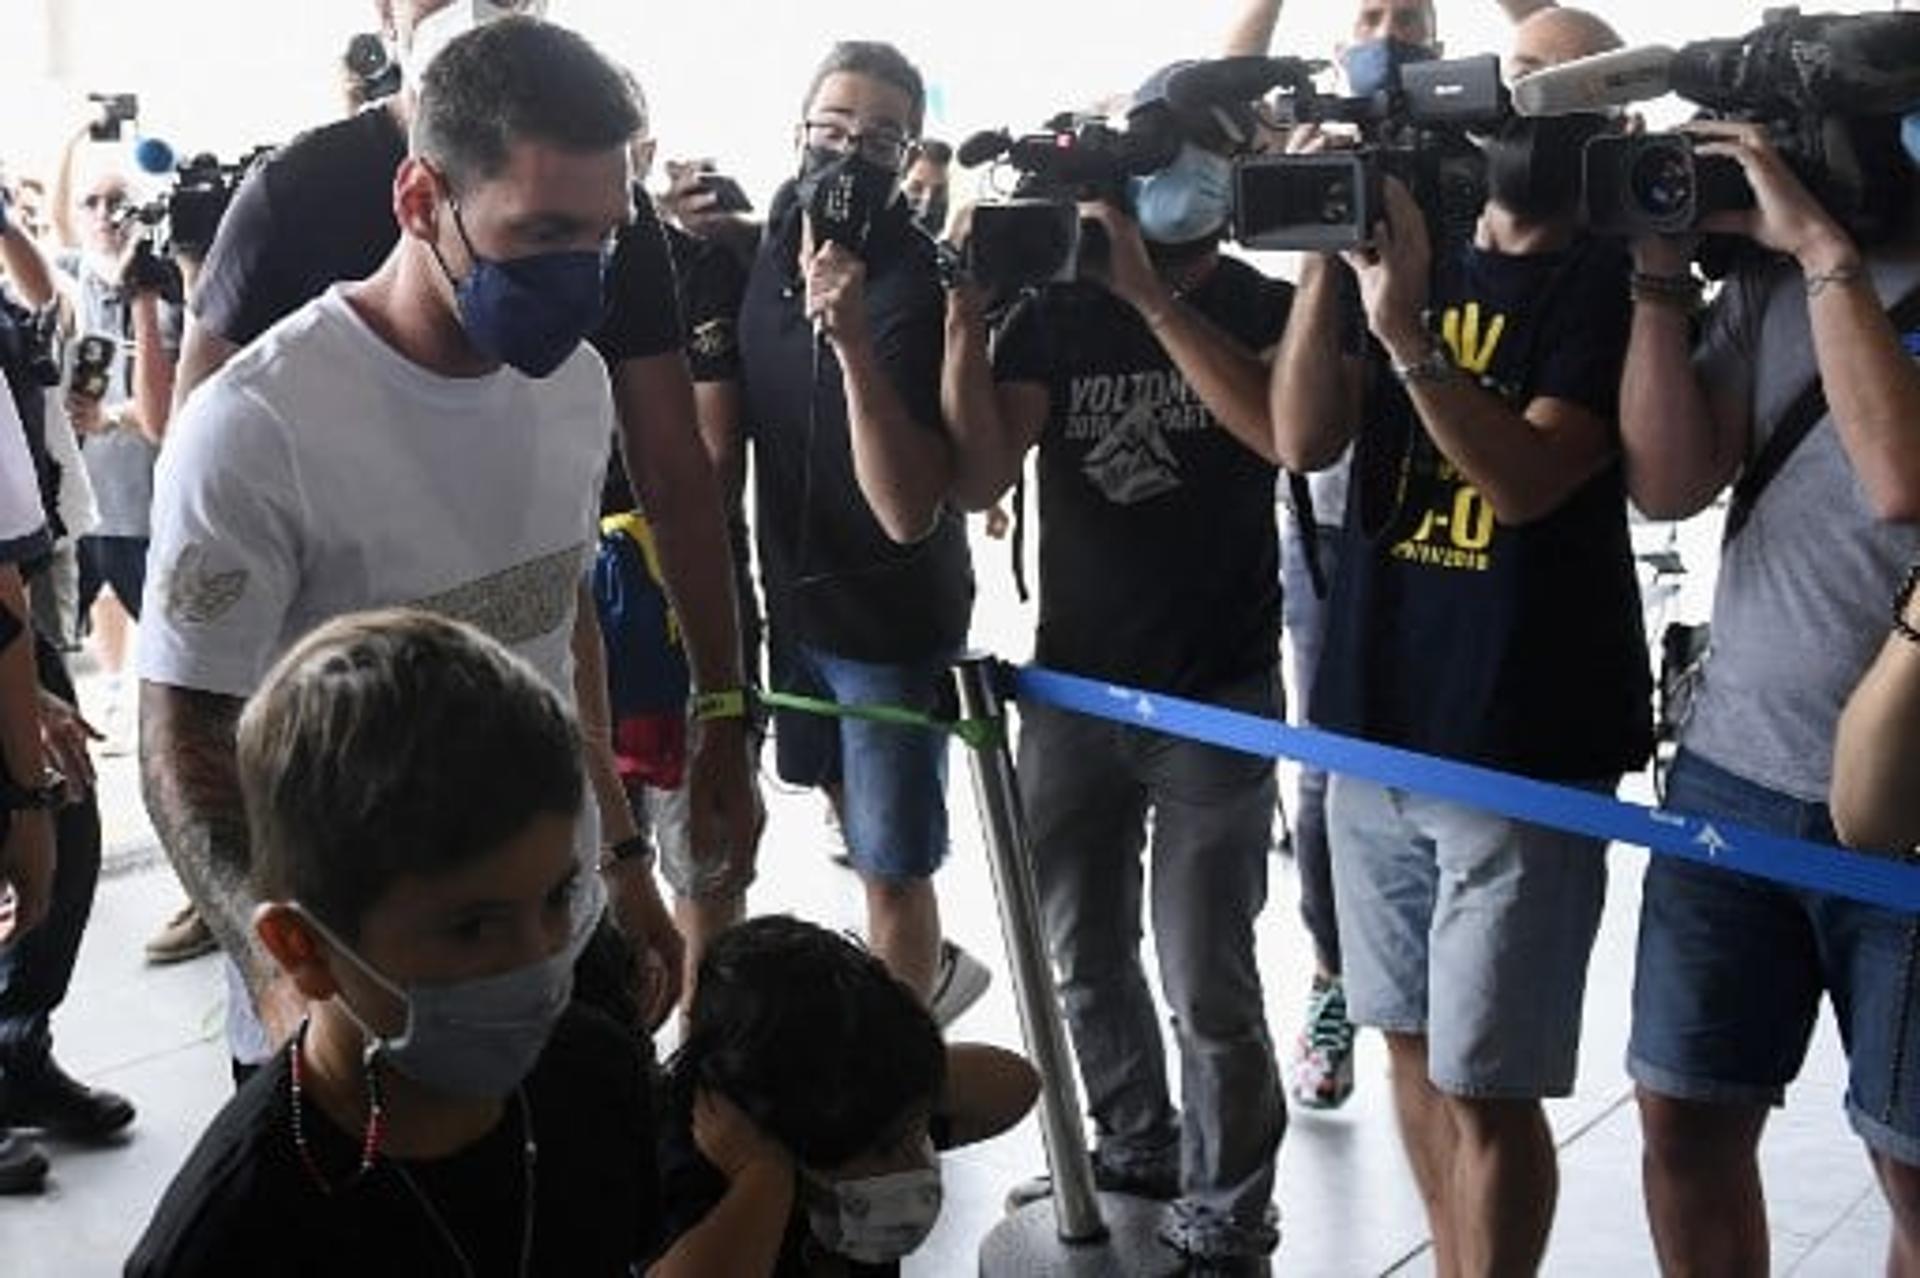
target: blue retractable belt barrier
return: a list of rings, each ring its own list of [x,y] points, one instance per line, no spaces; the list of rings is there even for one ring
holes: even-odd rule
[[[1450,800],[1531,823],[1643,847],[1659,853],[1896,910],[1920,913],[1920,864],[1779,836],[1721,821],[1656,810],[1590,792],[1516,776],[1164,695],[1030,667],[1015,671],[1013,688],[1018,699],[1257,755],[1295,760],[1329,771]]]

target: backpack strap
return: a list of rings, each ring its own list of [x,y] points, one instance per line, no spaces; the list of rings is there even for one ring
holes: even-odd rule
[[[1781,416],[1755,461],[1744,469],[1734,487],[1722,545],[1729,544],[1746,528],[1758,499],[1822,419],[1827,416],[1829,408],[1822,377],[1817,372]],[[1908,292],[1888,313],[1896,333],[1920,321],[1920,286]]]

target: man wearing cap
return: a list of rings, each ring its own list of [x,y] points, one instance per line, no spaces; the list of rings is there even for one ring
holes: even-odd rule
[[[1041,516],[1039,662],[1060,670],[1273,717],[1280,697],[1274,668],[1280,601],[1272,494],[1276,455],[1265,391],[1267,357],[1285,327],[1292,289],[1217,251],[1228,216],[1230,164],[1208,123],[1182,117],[1165,99],[1166,68],[1136,96],[1127,127],[1165,150],[1162,168],[1129,182],[1124,202],[1083,205],[1112,246],[1092,281],[1050,285],[1015,308],[989,359],[983,297],[965,284],[949,296],[944,401],[956,442],[956,499],[985,510],[1014,482],[1029,450],[1037,449]],[[1255,957],[1254,922],[1263,906],[1276,781],[1270,761],[1037,706],[1024,707],[1018,762],[1049,943],[1096,1130],[1095,1177],[1100,1187],[1172,1200],[1161,1237],[1208,1270],[1261,1272],[1278,1236],[1270,1200],[1285,1115]],[[1181,1059],[1181,1110],[1171,1104],[1159,1024],[1139,957],[1148,821],[1151,817],[1151,912],[1162,983]]]

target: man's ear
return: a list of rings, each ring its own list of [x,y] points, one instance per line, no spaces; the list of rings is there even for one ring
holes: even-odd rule
[[[331,997],[339,990],[329,965],[328,948],[324,940],[302,912],[286,902],[264,902],[256,907],[252,920],[255,933],[266,950],[304,996],[311,1000],[323,1000]]]
[[[426,161],[417,156],[408,156],[395,174],[393,189],[393,206],[396,220],[403,233],[430,242],[437,240],[439,228],[438,216],[443,180]]]

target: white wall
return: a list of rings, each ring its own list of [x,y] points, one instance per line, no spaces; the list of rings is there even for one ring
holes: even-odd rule
[[[1204,56],[1216,46],[1239,0],[809,0],[553,0],[552,15],[577,27],[634,67],[648,88],[664,154],[715,154],[759,196],[791,166],[791,132],[808,72],[832,39],[846,35],[892,39],[921,64],[935,92],[928,130],[955,139],[998,123],[1027,128],[1056,111],[1129,89],[1157,66],[1178,57]],[[0,0],[0,136],[0,159],[43,171],[87,90],[140,92],[148,133],[166,138],[178,152],[213,150],[229,156],[260,142],[278,141],[338,111],[334,66],[350,32],[373,25],[373,0]],[[1756,0],[1590,0],[1632,42],[1674,42],[1744,30],[1759,20]],[[1276,51],[1324,56],[1351,18],[1351,0],[1293,0],[1284,9]],[[1503,49],[1509,29],[1492,0],[1439,0],[1448,51],[1457,55]]]

